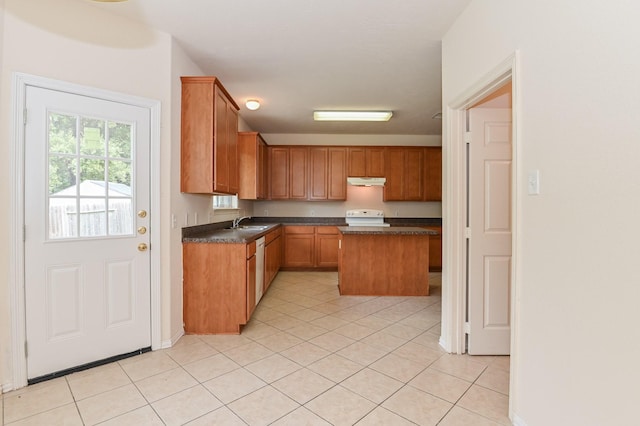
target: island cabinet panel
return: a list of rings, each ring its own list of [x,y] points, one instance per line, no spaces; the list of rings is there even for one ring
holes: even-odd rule
[[[425,296],[429,294],[428,278],[429,244],[428,235],[353,234],[341,234],[341,246],[339,252],[339,287],[341,295],[390,295]]]
[[[238,195],[240,199],[261,200],[268,198],[268,181],[267,158],[266,152],[267,146],[264,140],[258,132],[240,132],[238,135],[238,160],[239,178],[240,178]]]
[[[183,243],[183,317],[186,334],[239,334],[242,325],[247,323],[248,318],[247,305],[248,295],[247,270],[247,251],[246,244],[225,244]]]
[[[182,85],[181,116],[181,191],[188,193],[222,193],[235,194],[239,187],[237,146],[238,112],[239,108],[216,77],[181,77]]]
[[[441,147],[426,147],[424,157],[424,201],[442,201],[442,151]]]
[[[315,263],[315,226],[284,226],[284,257],[282,266],[289,268],[313,268]]]
[[[436,231],[438,232],[438,235],[430,235],[429,240],[429,272],[438,272],[442,271],[442,226],[424,226],[424,228]]]

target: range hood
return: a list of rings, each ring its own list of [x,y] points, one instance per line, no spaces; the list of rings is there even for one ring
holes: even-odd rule
[[[346,182],[350,185],[357,186],[383,186],[387,180],[383,177],[348,177]]]

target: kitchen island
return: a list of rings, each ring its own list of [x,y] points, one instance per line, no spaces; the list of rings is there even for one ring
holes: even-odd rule
[[[341,295],[365,295],[386,296],[390,295],[407,296],[427,296],[429,292],[428,274],[429,268],[429,236],[439,234],[435,231],[417,227],[373,227],[347,226],[338,228],[340,235],[339,264],[339,289]]]

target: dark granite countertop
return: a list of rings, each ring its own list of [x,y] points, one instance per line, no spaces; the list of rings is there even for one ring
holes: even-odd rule
[[[244,223],[239,227],[235,229],[229,229],[231,222],[223,222],[229,225],[212,224],[183,228],[182,243],[249,243],[258,239],[281,225],[279,223],[269,224],[260,224],[264,226],[256,227],[256,224]]]
[[[237,229],[228,229],[233,225],[231,221],[186,227],[182,229],[182,243],[249,243],[259,238],[279,226],[284,225],[327,226],[335,226],[346,229],[346,233],[354,234],[358,233],[363,234],[367,233],[406,234],[419,234],[438,235],[438,232],[424,229],[418,226],[441,226],[441,218],[385,218],[386,222],[390,223],[391,227],[348,227],[344,217],[253,217],[249,219],[245,219]],[[267,226],[263,229],[259,229],[255,226]]]
[[[366,235],[439,235],[438,231],[429,230],[421,227],[403,226],[392,226],[388,227],[374,226],[370,227],[364,226],[342,226],[337,228],[342,234],[349,235],[355,235],[359,234]]]

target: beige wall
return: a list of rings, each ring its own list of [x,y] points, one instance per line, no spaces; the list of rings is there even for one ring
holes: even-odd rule
[[[518,276],[513,376],[516,384],[510,391],[517,425],[582,425],[629,424],[637,422],[640,342],[637,325],[640,294],[640,271],[638,261],[640,202],[640,129],[638,125],[640,82],[640,57],[638,51],[640,8],[635,1],[616,2],[615,8],[608,2],[576,0],[550,1],[474,0],[443,38],[443,103],[445,107],[480,80],[518,48],[520,56],[518,79],[519,98],[514,101],[518,123],[517,159],[518,199],[517,204],[518,242],[516,262]],[[541,194],[536,196],[526,195],[526,174],[533,170],[540,170]],[[444,125],[445,172],[450,172],[449,133]],[[450,207],[451,193],[443,204],[445,219]],[[457,188],[447,177],[445,192]]]
[[[161,160],[161,209],[160,213],[162,252],[162,342],[167,345],[179,332],[182,326],[180,231],[181,223],[174,229],[171,225],[171,213],[182,219],[186,213],[199,213],[200,218],[207,218],[210,211],[210,197],[181,196],[178,191],[179,155],[179,114],[175,114],[180,102],[179,81],[174,77],[182,72],[195,73],[199,71],[167,34],[153,31],[103,12],[83,2],[65,0],[53,1],[38,0],[26,2],[21,0],[5,0],[0,16],[5,16],[0,39],[1,67],[0,102],[0,157],[4,163],[0,169],[0,177],[5,184],[0,187],[0,199],[8,204],[10,200],[9,172],[11,137],[11,81],[13,72],[21,72],[107,90],[159,100],[162,108],[160,144]],[[11,248],[9,238],[9,209],[0,210],[0,272],[5,277],[0,285],[0,384],[6,388],[12,386],[10,334],[8,255]]]

